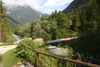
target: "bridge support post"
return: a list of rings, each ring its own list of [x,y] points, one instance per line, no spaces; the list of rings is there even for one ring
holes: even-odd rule
[[[67,34],[65,37],[65,41],[67,41]]]
[[[56,40],[58,40],[58,36],[56,36]]]

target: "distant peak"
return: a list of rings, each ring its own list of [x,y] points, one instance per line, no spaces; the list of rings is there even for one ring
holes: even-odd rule
[[[21,4],[21,6],[29,6],[26,4]]]
[[[6,9],[8,10],[7,13],[8,14],[13,11],[22,7],[28,8],[27,7],[30,5],[20,3],[14,4],[16,3],[8,3],[10,4],[6,4]]]
[[[15,3],[8,3],[10,4],[6,4],[6,6],[13,7],[22,6],[27,7],[29,5],[22,3],[13,4]]]

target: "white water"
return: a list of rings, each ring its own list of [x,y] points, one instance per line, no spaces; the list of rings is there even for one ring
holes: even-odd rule
[[[12,34],[18,42],[20,39],[20,37],[18,35],[14,34]]]

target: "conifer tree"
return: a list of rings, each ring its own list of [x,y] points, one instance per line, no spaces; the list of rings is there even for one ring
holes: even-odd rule
[[[47,14],[45,14],[45,20],[49,20],[47,19],[49,18]]]
[[[44,15],[42,15],[41,19],[43,22],[44,18]]]
[[[49,17],[49,21],[53,21],[54,17],[53,18],[54,12],[52,11],[51,15]]]
[[[1,22],[1,41],[4,42],[11,42],[9,41],[13,39],[8,39],[12,37],[12,35],[11,30],[8,23],[7,22],[7,15],[5,7],[2,5],[5,4],[0,2],[1,16],[0,14],[1,18],[0,20]]]

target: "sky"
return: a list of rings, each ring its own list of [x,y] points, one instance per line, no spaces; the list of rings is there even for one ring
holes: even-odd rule
[[[51,12],[57,10],[57,11],[61,11],[65,9],[73,0],[1,0],[6,4],[12,3],[19,4],[25,4],[29,5],[33,8],[38,11],[40,11],[44,13],[51,14]]]

